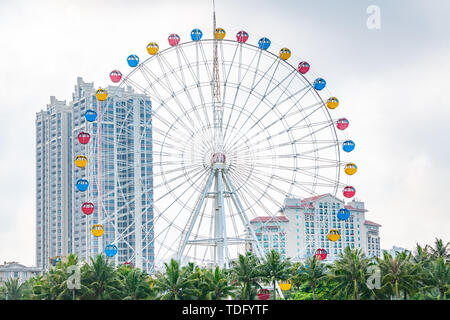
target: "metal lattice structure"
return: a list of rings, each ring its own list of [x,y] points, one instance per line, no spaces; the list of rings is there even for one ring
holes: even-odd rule
[[[168,37],[170,47],[160,51],[157,43],[150,43],[147,47],[150,57],[139,63],[138,57],[133,55],[128,58],[128,65],[134,69],[125,76],[115,70],[110,75],[113,82],[120,82],[119,89],[124,93],[123,116],[119,122],[115,119],[114,143],[121,143],[119,137],[124,136],[122,155],[133,157],[133,198],[123,207],[124,211],[110,213],[109,220],[125,215],[131,217],[133,229],[118,231],[115,227],[114,244],[130,235],[135,242],[128,260],[142,266],[142,252],[150,250],[159,264],[175,257],[183,262],[192,261],[198,264],[228,266],[231,261],[251,247],[259,257],[265,255],[250,221],[257,216],[278,216],[285,197],[307,197],[326,193],[335,194],[347,185],[341,182],[341,171],[346,162],[341,161],[341,146],[349,142],[338,135],[342,120],[331,116],[330,112],[339,105],[336,97],[324,101],[319,93],[325,86],[325,80],[308,78],[309,63],[301,62],[297,68],[287,61],[291,54],[289,49],[283,47],[277,55],[268,50],[271,41],[264,37],[255,45],[247,43],[248,35],[241,30],[236,41],[225,39],[225,30],[215,27],[215,13],[213,39],[202,39],[202,32],[196,28],[191,33],[191,41],[180,43],[180,37],[174,33]],[[99,162],[93,172],[98,172],[97,182],[102,181],[102,176],[120,176],[120,161],[104,170]],[[142,152],[151,143],[153,172],[151,178],[141,173],[142,165],[146,160]],[[139,99],[126,100],[126,93],[141,94],[141,101],[151,100],[151,104],[138,103]],[[151,204],[144,204],[142,196],[151,189],[153,197]],[[97,138],[97,150],[100,155],[102,144]],[[134,127],[127,126],[128,119],[133,119]],[[107,110],[99,108],[99,114],[108,114]],[[129,162],[121,170],[130,170]],[[111,103],[109,97],[104,103]]]

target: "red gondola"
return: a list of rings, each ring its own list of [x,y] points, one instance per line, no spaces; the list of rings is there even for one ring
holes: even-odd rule
[[[340,118],[339,120],[338,118],[337,125],[336,123],[338,129],[341,130],[345,130],[349,125],[349,121],[345,118]]]
[[[93,203],[89,202],[85,202],[84,204],[83,202],[82,208],[82,212],[87,215],[89,215],[93,213],[95,208]]]
[[[301,74],[305,74],[309,71],[310,67],[309,63],[308,63],[304,61],[303,61],[299,63],[298,68],[298,69]]]
[[[354,187],[350,186],[346,186],[343,191],[343,195],[348,198],[352,198],[355,195],[356,191]]]
[[[267,289],[260,289],[257,294],[258,299],[261,300],[268,300],[270,297],[270,291]]]
[[[121,78],[122,80],[122,75],[120,71],[116,70],[114,70],[110,73],[110,77],[111,81],[115,83],[120,82]]]
[[[325,260],[327,256],[327,251],[324,249],[320,248],[316,250],[314,255],[315,255],[316,258],[321,261]]]
[[[172,46],[176,46],[178,45],[180,41],[180,37],[176,34],[171,34],[168,38],[169,44]]]
[[[238,42],[240,43],[244,43],[248,40],[249,36],[247,32],[245,31],[239,31],[236,36]]]
[[[78,137],[78,141],[82,144],[87,144],[89,142],[90,138],[90,134],[85,132],[80,132],[77,137]]]

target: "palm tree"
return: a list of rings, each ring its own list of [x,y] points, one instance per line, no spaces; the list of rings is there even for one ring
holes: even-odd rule
[[[278,280],[286,280],[290,277],[289,268],[290,264],[289,260],[282,261],[280,253],[273,249],[267,253],[264,261],[260,268],[261,276],[268,280],[273,286],[273,299],[276,300],[276,285]]]
[[[154,287],[160,294],[158,298],[162,300],[185,300],[194,299],[196,291],[193,284],[195,280],[190,277],[192,270],[189,266],[181,270],[179,264],[176,260],[172,259],[169,263],[164,263],[165,267],[165,273],[159,272],[156,277]]]
[[[383,254],[383,259],[377,258],[378,264],[382,274],[382,288],[388,288],[388,292],[396,298],[394,299],[400,299],[400,291],[403,291],[405,298],[407,297],[407,293],[412,291],[416,284],[418,278],[411,262],[412,261],[410,252],[406,251],[397,253],[395,257],[393,257],[385,250]]]
[[[432,286],[430,283],[430,274],[428,270],[432,261],[429,253],[427,250],[427,246],[423,247],[416,243],[416,248],[413,255],[411,257],[411,261],[415,268],[417,273],[417,286],[416,291],[422,295],[422,299],[425,299],[427,297],[427,293],[431,290]]]
[[[438,290],[439,294],[439,300],[446,300],[446,294],[448,294],[450,290],[450,267],[448,263],[447,264],[442,256],[436,260],[432,262],[429,271],[429,277],[431,285]]]
[[[111,262],[106,259],[104,255],[100,254],[94,258],[90,257],[90,263],[82,266],[81,273],[82,297],[84,299],[95,299],[99,300],[103,299],[106,300],[115,298],[119,296],[118,291],[120,284],[116,271]]]
[[[150,283],[147,282],[147,278],[146,274],[138,269],[131,269],[125,266],[120,266],[117,270],[118,275],[120,283],[120,292],[122,300],[132,300],[145,299],[149,297],[152,291],[150,287]]]
[[[304,267],[301,262],[296,262],[292,264],[291,264],[289,272],[291,273],[290,278],[292,282],[292,284],[298,291],[303,281],[302,277],[301,279],[301,274],[299,270],[303,270]]]
[[[235,263],[231,270],[231,277],[239,283],[241,287],[238,295],[239,299],[244,300],[253,300],[257,295],[256,288],[260,287],[259,282],[261,278],[261,274],[259,266],[259,260],[252,252],[248,252],[244,255],[239,255],[238,259]]]
[[[339,258],[333,263],[335,264],[328,266],[331,272],[331,276],[333,277],[337,284],[333,291],[342,294],[345,298],[351,297],[355,300],[360,300],[363,293],[366,293],[368,289],[366,285],[366,271],[369,264],[369,259],[367,259],[361,249],[356,249],[352,250],[350,247],[346,247],[342,253],[340,253]]]
[[[21,300],[23,296],[24,290],[24,285],[19,282],[19,279],[15,278],[10,278],[5,282],[4,287],[4,293],[6,297],[4,297],[8,300]]]
[[[302,282],[306,282],[311,289],[313,296],[313,300],[316,300],[316,290],[321,281],[323,280],[326,275],[326,268],[325,264],[314,256],[308,258],[305,262],[305,266],[302,266],[301,270],[302,270],[298,277]]]
[[[429,251],[432,258],[438,260],[436,259],[443,258],[445,262],[445,263],[449,263],[450,257],[450,250],[449,246],[450,244],[448,241],[444,246],[443,240],[441,239],[436,238],[434,243],[434,247],[427,245],[426,248]]]
[[[225,299],[233,294],[234,286],[229,284],[228,275],[226,270],[222,270],[218,267],[214,268],[216,269],[210,270],[204,270],[204,285],[206,289],[207,293],[206,295],[206,299],[211,300],[220,300]]]

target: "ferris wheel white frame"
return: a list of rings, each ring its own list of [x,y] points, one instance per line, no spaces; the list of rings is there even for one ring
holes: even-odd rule
[[[234,244],[253,243],[259,257],[263,257],[263,252],[246,212],[257,205],[266,214],[273,216],[277,212],[269,211],[258,203],[263,199],[271,201],[281,208],[281,203],[269,194],[269,190],[287,196],[295,196],[294,185],[308,194],[314,195],[317,186],[331,188],[330,193],[335,195],[339,187],[345,186],[340,180],[340,167],[344,165],[340,158],[339,140],[334,125],[336,121],[331,116],[320,94],[314,90],[313,84],[293,66],[276,55],[251,44],[215,38],[177,44],[150,57],[136,66],[120,83],[120,87],[131,86],[134,90],[150,97],[157,106],[152,106],[151,115],[165,128],[151,127],[164,139],[152,141],[159,147],[159,161],[153,164],[162,168],[158,174],[163,182],[156,187],[164,187],[173,181],[185,178],[186,192],[191,188],[198,193],[194,205],[182,204],[182,210],[191,213],[183,228],[166,217],[163,210],[159,210],[155,199],[156,217],[148,221],[155,232],[155,224],[160,218],[170,226],[165,228],[166,235],[159,245],[176,254],[172,255],[183,262],[187,245],[215,247],[213,264],[228,267],[230,262],[228,247]],[[272,143],[276,135],[289,135],[288,140],[282,143],[292,146],[292,153],[275,156],[312,161],[316,164],[307,167],[267,165],[260,168],[273,170],[270,175],[254,165],[241,168],[229,164],[229,141],[234,142],[232,146],[235,153],[245,152],[252,139],[259,139],[251,143],[253,147],[264,145],[257,151],[282,148]],[[186,136],[198,136],[213,152],[207,157],[195,158],[203,168],[182,164],[180,168],[164,171],[162,167],[175,164],[163,161],[168,152],[162,150],[175,139],[170,135],[181,128],[186,129]],[[214,199],[214,233],[209,237],[191,236],[199,216],[205,215],[205,203],[209,197]],[[261,126],[263,118],[271,112],[276,113],[276,107],[295,98],[296,100],[286,114],[278,113],[278,122],[283,124],[283,130],[276,134],[262,136],[277,123]],[[227,237],[226,198],[229,207],[233,206],[245,228],[246,237],[239,236]],[[147,237],[142,238],[141,209],[134,209],[135,225],[140,231],[135,232],[135,239],[140,238],[129,261],[135,259],[138,267],[143,264],[139,253],[149,245]],[[206,116],[208,123],[196,133],[184,121],[193,121],[190,115],[202,111],[208,113],[207,108],[213,109],[212,125]],[[225,97],[226,88],[233,88],[249,94],[243,105],[236,105],[236,99],[231,103]],[[277,89],[282,91],[278,99],[265,115],[256,115],[255,111],[260,104],[267,106],[266,98]],[[209,71],[212,65],[208,80],[201,82],[199,75],[196,83],[187,83],[186,78],[187,74],[195,75],[201,65]],[[173,242],[169,245],[163,243],[172,227],[180,231],[177,248],[173,249]],[[252,62],[235,61],[238,50],[248,50],[255,53]],[[316,102],[298,110],[293,110],[299,101],[312,92]],[[238,123],[242,114],[247,117],[247,121],[253,121],[253,125],[243,133],[239,132]],[[264,72],[258,68],[261,55],[271,58],[273,62]],[[224,45],[234,46],[235,53],[231,61],[226,61],[223,54]],[[296,176],[299,169],[314,181],[303,184],[297,184]],[[320,158],[319,152],[330,147],[334,149],[335,159]],[[227,110],[239,112],[239,118],[231,125],[231,112],[224,126],[223,117]],[[275,75],[280,64],[290,70],[282,80],[276,79]],[[323,111],[324,119],[320,122],[311,123],[308,118],[319,110]],[[260,100],[251,112],[246,109],[247,103],[253,94]],[[319,132],[330,128],[331,136],[329,140],[316,139],[315,135]],[[289,87],[296,76],[306,84],[292,92]],[[234,83],[229,78],[232,66],[237,66],[240,82]],[[190,60],[184,50],[193,45],[197,51],[196,59]],[[293,180],[274,174],[275,170],[293,171]],[[321,175],[319,169],[336,168],[334,178]],[[195,104],[189,96],[189,91],[199,90],[200,104]],[[314,148],[305,152],[297,152],[296,144],[312,144]],[[167,188],[167,193],[162,195],[159,200],[169,195],[178,203],[181,197],[176,195],[173,189]],[[274,180],[292,184],[287,191],[270,183]],[[175,52],[178,60],[178,65],[173,66],[166,57],[171,52]],[[177,97],[185,94],[192,107],[187,109]],[[254,75],[251,87],[246,87],[243,80],[249,73]],[[270,78],[263,93],[258,93],[254,88]],[[213,58],[209,60],[204,47],[209,45],[213,46]],[[309,135],[296,136],[291,131],[309,129]],[[150,67],[152,61],[158,64],[162,72],[158,74]],[[182,170],[181,175],[165,179],[165,174]],[[211,97],[203,96],[203,87],[211,87]],[[287,118],[302,115],[296,123],[288,123]],[[248,178],[256,173],[260,175],[259,181],[253,182]],[[143,136],[134,131],[135,142],[142,141]],[[135,173],[134,184],[141,188],[140,180]],[[170,103],[177,105],[179,115],[170,108]],[[164,110],[172,119],[166,119],[160,114]],[[138,73],[145,81],[139,82],[134,79]],[[260,130],[255,132],[250,131],[258,125]],[[232,178],[232,173],[245,177]],[[258,63],[255,67],[252,63],[257,57]],[[269,184],[260,177],[271,179]],[[219,75],[222,66],[222,83]],[[184,152],[180,158],[184,162]],[[219,61],[219,48],[222,55]],[[140,202],[140,198],[131,200]],[[306,141],[309,136],[312,140]]]

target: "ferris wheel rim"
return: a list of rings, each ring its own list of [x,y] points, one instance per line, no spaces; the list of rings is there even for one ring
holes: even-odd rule
[[[332,167],[336,169],[336,176],[334,180],[336,181],[333,194],[336,194],[338,186],[340,183],[340,166],[342,166],[338,135],[335,126],[333,125],[334,121],[322,97],[317,91],[305,75],[298,72],[296,67],[292,65],[289,61],[282,59],[274,53],[268,50],[264,50],[252,44],[246,42],[244,43],[235,40],[221,39],[218,43],[231,43],[237,48],[247,47],[251,48],[256,52],[263,52],[272,58],[273,61],[277,61],[277,63],[281,63],[280,60],[284,61],[287,66],[294,72],[296,76],[300,76],[307,83],[309,88],[314,94],[315,98],[319,101],[320,109],[325,112],[326,118],[332,129],[332,135],[334,143],[334,148],[337,156],[336,159],[336,165]],[[178,49],[188,45],[202,45],[205,43],[218,42],[214,39],[203,39],[199,40],[196,40],[180,43],[175,46],[169,47],[162,50],[142,61],[123,77],[121,79],[118,87],[123,89],[130,85],[130,81],[133,75],[141,70],[142,73],[142,68],[153,59],[157,59],[161,56],[172,51],[177,51]],[[139,94],[150,96],[152,101],[151,107],[152,121],[153,119],[154,113],[153,102],[155,97],[157,102],[159,98],[154,96],[151,92],[146,89]],[[167,135],[167,133],[161,144],[161,152]],[[159,212],[157,205],[153,204],[153,209]],[[163,218],[162,214],[157,214],[156,219]],[[192,112],[194,108],[192,104],[192,108],[188,108],[188,112]],[[260,197],[258,200],[262,198],[267,191],[267,189]],[[208,60],[205,60],[205,66],[208,66]],[[168,76],[166,74],[162,74],[160,78]],[[188,66],[184,65],[185,68],[191,67],[190,63]],[[131,85],[132,89],[137,89],[135,86]],[[177,225],[173,223],[173,226],[179,229]],[[176,97],[172,97],[167,99],[168,100],[174,99]],[[307,126],[311,130],[311,124]],[[272,167],[272,171],[276,169],[276,167]],[[167,186],[165,179],[163,183]],[[162,160],[159,165],[162,167]],[[183,172],[186,169],[183,165]],[[195,105],[195,107],[199,107],[201,105]],[[161,170],[162,175],[165,170]],[[230,69],[232,67],[233,61],[230,66]],[[155,225],[150,226],[154,229]],[[155,244],[158,240],[154,239]],[[296,174],[296,170],[292,173]],[[315,178],[317,180],[317,172]],[[269,184],[273,180],[269,180]],[[194,186],[193,182],[190,186]],[[316,164],[316,171],[318,167]],[[171,92],[175,95],[174,91]],[[160,158],[162,155],[160,152]],[[276,216],[276,213],[272,214]],[[154,216],[152,220],[156,218]],[[295,176],[293,178],[295,181]],[[172,70],[178,69],[176,68]]]

